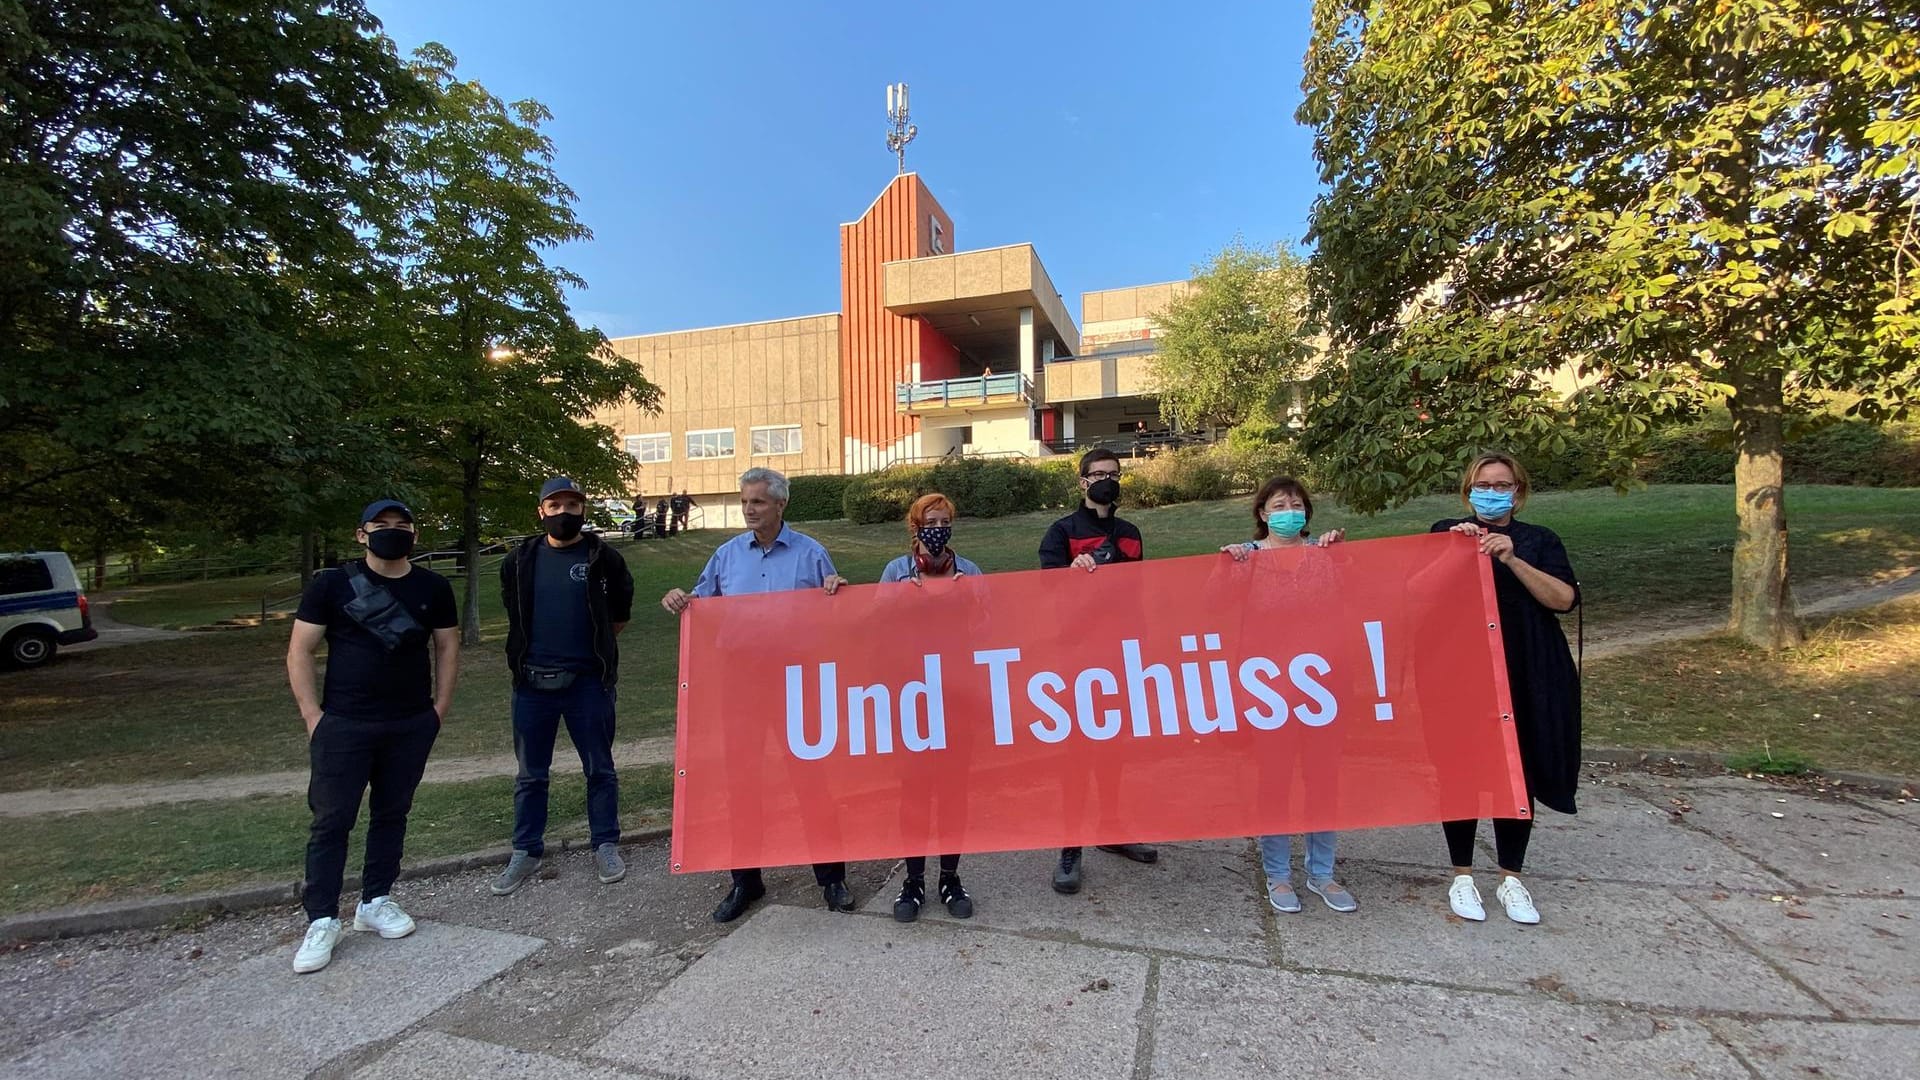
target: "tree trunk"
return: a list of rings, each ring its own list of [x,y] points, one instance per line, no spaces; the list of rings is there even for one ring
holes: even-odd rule
[[[317,569],[319,557],[319,542],[317,534],[312,530],[307,530],[302,534],[300,556],[300,579],[303,592],[310,583]]]
[[[476,645],[482,642],[479,615],[480,583],[479,579],[480,517],[479,503],[481,466],[478,459],[463,463],[462,502],[462,518],[463,534],[462,547],[465,577],[465,600],[461,626],[461,642],[467,645]]]
[[[104,542],[96,542],[94,549],[94,558],[92,590],[96,592],[104,591],[105,587],[107,571],[107,553]]]
[[[1748,642],[1773,652],[1802,643],[1803,637],[1790,587],[1783,473],[1783,400],[1781,372],[1776,368],[1764,372],[1740,374],[1732,380],[1735,392],[1728,403],[1733,422],[1736,449],[1735,488],[1739,530],[1733,555],[1730,630]]]

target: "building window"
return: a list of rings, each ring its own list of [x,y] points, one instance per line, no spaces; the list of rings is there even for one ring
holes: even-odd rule
[[[654,433],[653,434],[631,435],[625,436],[623,440],[625,452],[643,464],[670,462],[670,433]]]
[[[769,455],[798,454],[802,451],[801,430],[798,425],[784,425],[782,426],[756,427],[751,430],[753,455]]]
[[[735,453],[734,431],[730,429],[713,429],[701,431],[689,431],[686,436],[686,455],[689,460],[724,458],[734,457]]]
[[[946,250],[945,243],[944,229],[941,223],[937,218],[930,215],[929,219],[930,231],[930,254],[936,255],[944,254]]]

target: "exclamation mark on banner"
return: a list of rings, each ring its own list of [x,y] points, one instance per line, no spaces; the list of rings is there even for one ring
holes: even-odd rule
[[[1386,691],[1385,664],[1382,623],[1378,621],[1368,621],[1363,624],[1371,655],[1377,695],[1384,700]],[[1393,717],[1393,705],[1389,702],[1383,700],[1376,703],[1374,710],[1376,721],[1391,721]]]

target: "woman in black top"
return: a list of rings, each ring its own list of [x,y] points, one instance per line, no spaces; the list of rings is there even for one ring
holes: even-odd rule
[[[1525,469],[1507,454],[1487,453],[1474,460],[1462,477],[1461,496],[1473,515],[1434,523],[1431,532],[1454,531],[1477,537],[1483,552],[1494,560],[1494,576],[1517,739],[1529,798],[1562,813],[1574,814],[1580,764],[1580,693],[1578,674],[1557,617],[1579,606],[1580,592],[1561,539],[1549,529],[1516,520],[1513,515],[1525,503],[1529,490]],[[1531,819],[1495,819],[1493,823],[1497,861],[1504,878],[1495,893],[1513,922],[1535,924],[1540,917],[1520,877],[1532,824]],[[1470,871],[1478,821],[1466,820],[1443,823],[1455,875],[1449,890],[1450,909],[1465,920],[1482,921],[1486,915]]]

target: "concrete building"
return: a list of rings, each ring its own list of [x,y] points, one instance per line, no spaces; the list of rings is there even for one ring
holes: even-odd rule
[[[791,475],[860,473],[955,455],[1043,457],[1101,443],[1127,447],[1166,440],[1146,363],[1154,348],[1153,314],[1188,287],[1183,281],[1083,293],[1078,326],[1031,244],[957,251],[953,222],[916,173],[896,176],[857,220],[840,226],[841,292],[838,311],[782,320],[612,339],[614,352],[639,361],[663,393],[662,411],[648,415],[632,405],[600,414],[642,466],[640,493],[648,500],[686,489],[701,507],[695,525],[737,525],[737,476],[752,466],[769,466]]]

